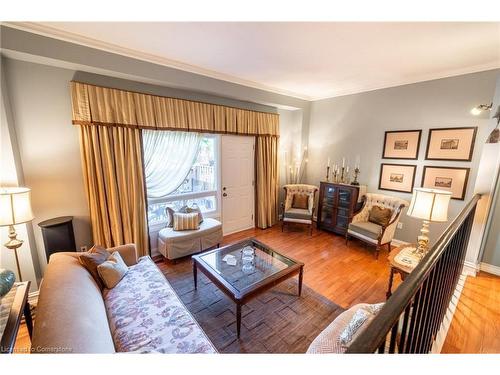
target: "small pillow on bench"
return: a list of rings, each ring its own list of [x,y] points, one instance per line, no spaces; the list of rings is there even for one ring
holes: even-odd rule
[[[384,227],[388,225],[392,216],[392,210],[388,208],[384,208],[379,206],[373,206],[370,211],[368,221],[379,225]]]
[[[173,215],[173,230],[176,231],[191,230],[195,230],[199,229],[199,216],[198,212],[186,213],[175,212]]]

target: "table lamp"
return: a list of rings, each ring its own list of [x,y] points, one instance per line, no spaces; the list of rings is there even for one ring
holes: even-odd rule
[[[9,232],[8,236],[10,240],[3,245],[9,249],[14,250],[19,280],[22,281],[22,277],[20,267],[17,250],[23,243],[23,241],[17,238],[17,234],[13,225],[29,222],[33,219],[33,215],[30,202],[30,189],[21,187],[10,187],[6,188],[0,188],[0,226],[9,226]]]
[[[418,237],[418,245],[414,252],[421,258],[427,253],[429,241],[429,222],[446,222],[448,219],[447,215],[449,202],[452,194],[448,191],[423,188],[414,188],[411,202],[406,215],[418,218],[423,220],[423,225],[421,229],[421,233]]]

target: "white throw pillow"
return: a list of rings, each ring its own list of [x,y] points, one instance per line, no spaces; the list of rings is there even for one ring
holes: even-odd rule
[[[124,262],[120,254],[116,251],[110,255],[106,261],[97,266],[97,270],[99,275],[106,287],[106,288],[110,289],[116,286],[123,277],[124,277],[128,270],[127,266]]]

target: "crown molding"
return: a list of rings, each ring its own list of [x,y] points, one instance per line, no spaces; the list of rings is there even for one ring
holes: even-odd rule
[[[5,26],[36,34],[104,51],[156,64],[224,81],[286,96],[308,101],[315,100],[312,97],[302,94],[262,84],[249,80],[211,70],[152,54],[131,49],[73,33],[64,31],[35,22],[1,22]]]
[[[454,69],[443,71],[437,74],[423,74],[411,79],[388,80],[380,84],[372,85],[361,85],[347,89],[333,90],[329,95],[313,96],[281,89],[245,79],[189,64],[155,55],[131,49],[73,33],[60,30],[49,26],[34,22],[1,22],[3,25],[24,31],[84,46],[168,67],[240,85],[299,99],[311,102],[367,92],[435,80],[447,78],[489,70],[500,69],[500,62],[494,61],[489,63],[458,69]]]

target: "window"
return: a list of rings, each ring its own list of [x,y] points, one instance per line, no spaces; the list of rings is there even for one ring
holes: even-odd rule
[[[153,198],[148,193],[148,220],[150,226],[161,225],[168,221],[165,210],[168,205],[178,211],[182,206],[197,204],[203,213],[216,214],[218,211],[218,136],[214,135],[203,135],[200,140],[195,159],[187,175],[177,188],[172,192],[166,196],[161,198]],[[161,168],[164,163],[168,163],[160,149],[150,155],[153,161],[157,168]],[[161,135],[168,134],[161,131]]]

